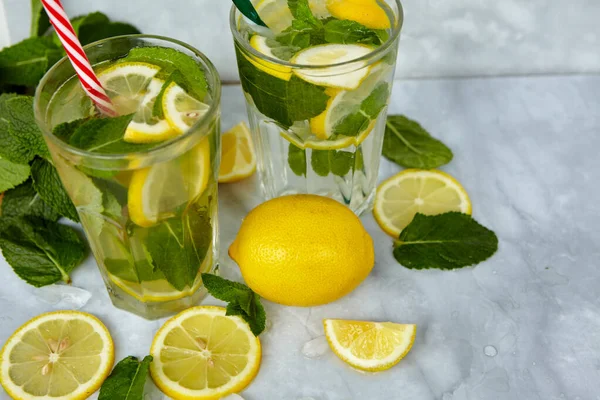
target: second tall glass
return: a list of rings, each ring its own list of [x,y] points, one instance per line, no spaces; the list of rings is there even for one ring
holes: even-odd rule
[[[286,194],[307,193],[331,197],[349,206],[355,213],[360,214],[371,207],[374,198],[386,122],[387,106],[392,88],[399,38],[403,17],[401,5],[398,0],[378,1],[379,21],[369,20],[368,11],[358,9],[358,19],[364,15],[367,26],[331,14],[348,14],[348,8],[329,9],[326,0],[311,0],[310,5],[312,16],[296,14],[302,21],[292,15],[286,0],[273,0],[268,7],[258,5],[258,11],[270,30],[249,23],[234,6],[231,11],[230,24],[234,39],[241,82],[244,92],[251,129],[257,152],[260,183],[264,196],[268,199]]]

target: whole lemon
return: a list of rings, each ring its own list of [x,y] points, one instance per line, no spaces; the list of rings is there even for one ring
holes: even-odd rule
[[[229,255],[239,266],[247,285],[263,298],[280,304],[296,306],[311,306],[325,304],[336,300],[352,291],[367,277],[374,265],[374,249],[372,239],[362,225],[358,217],[346,207],[332,199],[315,195],[289,195],[270,200],[253,209],[245,218],[235,240],[229,249]]]

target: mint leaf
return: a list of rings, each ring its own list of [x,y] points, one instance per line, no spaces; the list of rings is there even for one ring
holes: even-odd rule
[[[192,205],[183,216],[167,219],[154,226],[147,229],[148,234],[146,243],[148,251],[156,268],[161,271],[172,286],[179,290],[192,286],[210,246],[212,238],[212,227],[209,215],[205,210],[198,210]]]
[[[80,126],[92,118],[83,118],[72,121],[62,123],[54,127],[53,132],[54,135],[66,143],[69,143],[71,137]]]
[[[203,273],[202,278],[203,284],[211,295],[218,299],[229,303],[227,307],[227,315],[237,315],[242,317],[249,325],[255,336],[257,336],[265,329],[266,319],[266,314],[260,301],[260,297],[247,286],[237,282],[230,281],[213,274]]]
[[[306,176],[307,169],[306,154],[305,150],[300,148],[296,146],[292,143],[290,143],[288,153],[288,163],[292,171],[298,176]]]
[[[494,254],[498,247],[498,240],[494,232],[477,223],[471,216],[456,212],[449,212],[441,215],[429,216],[417,213],[411,223],[401,231],[399,240],[395,242],[393,253],[397,261],[407,268],[416,269],[436,268],[441,269],[454,269],[477,264],[485,260]]]
[[[308,0],[287,0],[288,7],[296,20],[300,20],[308,23],[315,26],[319,26],[323,24],[313,15],[311,10],[309,4]]]
[[[27,180],[30,174],[30,169],[29,165],[25,164],[18,164],[11,161],[0,158],[0,192],[13,188],[19,185]]]
[[[0,115],[0,117],[8,123],[8,135],[2,134],[2,138],[7,140],[2,144],[6,147],[0,154],[11,153],[12,155],[11,160],[21,163],[26,163],[32,160],[36,155],[50,160],[49,151],[44,140],[41,132],[35,120],[33,109],[33,97],[29,96],[14,96],[4,100],[1,106],[3,115]]]
[[[36,86],[47,70],[62,57],[61,52],[49,37],[33,37],[22,41],[12,46],[5,48],[0,51],[0,84],[5,84],[25,86]]]
[[[432,137],[420,124],[401,115],[390,115],[387,119],[383,147],[383,155],[390,160],[404,167],[409,168],[431,169],[439,167],[448,163],[453,159],[453,152],[442,142]]]
[[[179,84],[187,93],[200,101],[203,101],[208,91],[208,85],[203,67],[188,55],[174,49],[159,47],[141,47],[137,48],[133,48],[126,57],[120,60],[120,62],[146,62],[160,67],[163,69],[157,74],[157,78],[166,79],[176,70],[180,72],[183,79]]]
[[[352,152],[329,150],[313,150],[311,158],[311,166],[313,170],[317,175],[325,177],[332,173],[338,176],[343,177],[350,172],[354,164],[354,155]]]
[[[47,32],[51,25],[47,14],[44,9],[41,0],[31,0],[31,4],[32,16],[31,21],[30,36],[34,37],[37,36],[43,36]]]
[[[242,86],[245,92],[251,96],[258,110],[266,116],[280,123],[283,127],[288,128],[296,121],[304,121],[322,113],[326,108],[329,97],[324,93],[325,89],[304,81],[293,75],[289,81],[285,81],[270,75],[258,69],[249,62],[243,54],[237,51],[237,57]]]
[[[137,357],[129,356],[120,361],[114,368],[111,373],[101,386],[99,394],[98,400],[112,400],[116,399],[123,400],[144,400],[144,386],[148,376],[149,366],[153,359],[153,356],[146,356],[142,361],[138,361]]]
[[[113,118],[100,118],[88,119],[81,124],[71,123],[70,127],[75,128],[74,132],[70,135],[65,131],[61,131],[61,135],[70,136],[69,140],[69,144],[80,149],[92,152],[106,154],[118,154],[143,151],[154,146],[156,144],[138,144],[125,142],[123,138],[126,130],[134,114],[130,114]],[[63,128],[67,129],[63,124]]]
[[[2,199],[1,208],[1,213],[2,217],[14,217],[29,216],[42,218],[50,221],[54,221],[58,220],[60,216],[54,209],[44,202],[39,194],[35,191],[31,179],[13,189],[6,191]]]
[[[368,97],[363,100],[356,111],[352,112],[343,118],[334,127],[334,133],[347,136],[357,136],[368,128],[372,121],[374,121],[387,104],[389,96],[389,84],[386,82],[381,82]]]
[[[377,31],[370,29],[357,22],[348,20],[339,20],[335,19],[328,22],[324,25],[324,38],[327,43],[353,44],[357,43],[376,46],[382,43]]]
[[[32,165],[31,173],[33,181],[33,186],[43,201],[52,207],[58,213],[76,222],[80,221],[74,205],[67,194],[55,168],[47,161],[42,159],[36,159]]]
[[[9,218],[3,217],[0,221],[0,247],[5,258],[8,263],[19,277],[34,286],[39,287],[51,284],[60,281],[70,282],[69,274],[85,257],[86,249],[83,241],[72,228],[54,222],[32,217]]]
[[[288,61],[301,49],[292,45],[285,45],[273,38],[266,38],[266,44],[271,50],[273,54],[276,57],[282,60]]]

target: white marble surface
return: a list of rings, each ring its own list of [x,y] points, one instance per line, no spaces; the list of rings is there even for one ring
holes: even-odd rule
[[[501,243],[497,255],[476,267],[451,272],[408,270],[397,264],[391,255],[391,240],[379,229],[370,213],[362,218],[376,245],[377,262],[373,272],[355,292],[333,304],[311,308],[294,308],[265,303],[271,327],[260,337],[265,351],[260,373],[252,385],[242,393],[245,400],[298,400],[307,396],[316,400],[518,400],[600,400],[600,273],[598,269],[600,234],[599,178],[600,160],[597,155],[600,144],[600,76],[566,77],[464,79],[396,82],[390,112],[402,112],[418,120],[453,149],[456,159],[443,169],[457,177],[471,194],[475,218],[496,232]],[[348,368],[321,343],[323,317],[398,321],[418,323],[418,334],[413,349],[400,364],[385,373],[363,375]],[[92,258],[74,272],[73,285],[91,292],[91,297],[82,309],[98,316],[107,324],[115,339],[117,358],[146,355],[153,336],[163,321],[150,322],[114,308],[110,303]],[[0,346],[19,325],[40,312],[81,305],[79,295],[57,304],[53,295],[25,285],[0,259]],[[221,249],[228,248],[245,214],[260,202],[254,178],[241,183],[220,186]],[[225,130],[246,116],[239,86],[224,88],[223,123]],[[220,259],[224,276],[239,278],[236,265],[224,254]],[[380,178],[396,173],[400,168],[384,160]],[[147,397],[153,400],[163,399],[155,391]],[[209,297],[206,304],[220,304]],[[0,399],[8,398],[0,388]]]
[[[397,76],[403,78],[496,75],[514,74],[579,73],[600,72],[600,0],[584,0],[402,0],[405,11],[405,23],[401,42]],[[232,41],[228,23],[229,0],[101,0],[61,0],[70,16],[75,16],[92,11],[101,10],[113,18],[135,24],[145,33],[166,35],[190,43],[206,53],[216,65],[224,80],[238,80]],[[4,4],[12,42],[20,40],[29,34],[29,0],[0,0]]]

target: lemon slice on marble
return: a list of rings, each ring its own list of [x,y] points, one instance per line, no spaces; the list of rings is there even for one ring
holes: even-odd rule
[[[259,339],[253,335],[247,323],[238,316],[226,316],[226,308],[210,306],[198,306],[186,310],[168,320],[155,335],[150,352],[153,357],[153,362],[150,367],[151,377],[158,387],[167,395],[176,399],[219,399],[229,394],[241,391],[253,380],[259,370],[261,359],[261,345]]]
[[[294,69],[294,73],[307,82],[317,85],[347,90],[351,90],[356,89],[369,74],[371,67],[368,66],[366,60],[356,60],[367,55],[373,51],[373,48],[369,46],[356,44],[325,44],[307,48],[297,53],[290,61],[295,64],[316,66],[347,63],[343,65],[334,67],[312,68],[300,68]]]
[[[401,231],[411,222],[417,212],[427,215],[434,215],[454,211],[471,214],[472,207],[467,192],[457,180],[448,174],[437,170],[429,170],[407,169],[381,183],[377,189],[373,212],[376,220],[384,231],[395,238],[399,236]]]
[[[410,324],[400,324],[388,322],[374,322],[327,319],[323,321],[327,340],[334,353],[346,363],[355,368],[360,370],[373,372],[386,370],[397,364],[411,350],[416,334],[416,325]]]
[[[85,399],[98,389],[110,373],[114,360],[114,345],[109,332],[102,322],[92,315],[77,311],[57,311],[42,314],[30,320],[15,332],[6,342],[0,353],[0,382],[6,391],[13,399],[24,400],[68,400]]]

